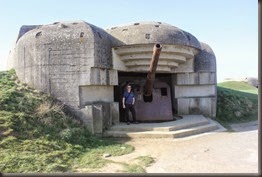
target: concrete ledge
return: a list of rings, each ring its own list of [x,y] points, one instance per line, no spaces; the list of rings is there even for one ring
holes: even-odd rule
[[[142,132],[140,131],[167,131],[165,132],[171,131],[178,130],[186,128],[191,127],[208,124],[209,123],[207,119],[204,116],[200,115],[184,115],[182,119],[176,121],[172,121],[159,123],[146,123],[134,124],[126,125],[126,123],[121,123],[118,125],[112,126],[110,129],[110,130],[119,131]]]
[[[137,132],[119,131],[107,131],[102,135],[106,137],[127,138],[180,138],[188,136],[190,136],[198,134],[215,130],[218,128],[216,124],[209,124],[205,125],[189,128],[181,130],[173,131],[149,131]]]
[[[111,127],[110,130],[104,132],[103,137],[129,138],[181,138],[194,136],[209,132],[219,132],[227,130],[217,122],[205,117],[201,115],[186,115],[183,119],[175,121],[160,123],[153,123],[133,124],[129,125],[123,124]]]

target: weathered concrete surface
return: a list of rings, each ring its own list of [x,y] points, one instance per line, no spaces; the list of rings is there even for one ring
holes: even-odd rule
[[[113,64],[115,69],[122,71],[128,71],[147,72],[149,67],[152,56],[152,43],[148,44],[139,44],[130,46],[130,45],[119,46],[113,48]],[[172,45],[164,43],[162,46],[161,54],[158,62],[157,73],[164,73],[169,72],[173,73],[177,72],[194,72],[194,62],[193,57],[198,53],[197,49],[186,46],[176,45]]]
[[[216,72],[216,58],[213,51],[212,50],[210,46],[202,42],[201,43],[201,51],[196,55],[195,60],[195,72],[203,71]]]
[[[200,44],[198,40],[193,35],[178,28],[169,24],[161,22],[138,22],[136,23],[129,23],[129,24],[112,27],[106,30],[107,32],[116,38],[122,41],[126,44],[128,45],[137,44],[160,43],[171,44],[176,44],[186,46],[188,46],[200,49]]]
[[[214,97],[216,94],[216,86],[214,85],[194,85],[192,86],[175,86],[175,96],[176,98],[191,97]]]
[[[51,94],[57,98],[75,108],[79,107],[79,85],[116,85],[118,81],[113,79],[117,76],[117,72],[112,71],[112,64],[111,49],[112,45],[118,43],[118,41],[101,29],[90,24],[80,21],[75,22],[60,22],[48,25],[42,25],[28,31],[21,36],[17,42],[16,48],[12,52],[14,60],[13,65],[20,80],[37,89]],[[98,69],[103,67],[103,70]]]
[[[201,115],[184,115],[183,118],[178,120],[160,123],[147,123],[135,124],[131,125],[121,124],[113,126],[108,130],[104,132],[103,136],[107,137],[126,138],[136,138],[134,139],[141,138],[179,138],[184,137],[193,136],[204,133],[214,131],[218,132],[225,131],[224,127],[218,123]]]
[[[118,103],[115,102],[111,103],[102,102],[98,103],[94,103],[86,106],[78,111],[84,123],[88,125],[91,132],[95,134],[99,134],[101,135],[104,131],[108,129],[113,125],[115,125],[119,123],[119,116],[118,107]]]
[[[206,84],[215,85],[216,83],[216,73],[214,72],[194,72],[192,73],[178,73],[177,76],[176,84],[179,85],[201,85]]]
[[[161,131],[166,132],[175,130],[179,130],[183,129],[200,125],[204,125],[209,123],[208,119],[207,119],[201,115],[184,115],[182,119],[174,121],[163,122],[159,123],[147,123],[133,124],[127,125],[124,123],[117,125],[111,127],[110,130],[125,131],[135,132],[140,131]]]
[[[178,109],[178,114],[202,114],[204,115],[212,118],[215,117],[216,113],[216,98],[179,98],[177,99]]]
[[[173,102],[177,102],[177,104],[173,105],[177,110],[178,114],[202,114],[208,117],[214,118],[216,115],[217,87],[216,89],[216,73],[212,72],[206,72],[202,72],[186,73],[180,73],[173,75],[172,79],[173,87],[173,91],[174,95]]]
[[[113,91],[113,87],[111,86],[102,86],[92,85],[88,85],[86,86],[80,86],[79,88],[80,106],[83,107],[86,105],[88,105],[97,102],[113,102],[114,100],[113,95],[111,94]]]

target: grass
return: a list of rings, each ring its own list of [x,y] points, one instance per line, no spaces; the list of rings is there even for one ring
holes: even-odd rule
[[[121,144],[115,145],[117,144],[112,144],[114,145],[103,146],[84,153],[76,160],[75,167],[76,170],[80,168],[85,168],[87,167],[91,169],[97,169],[101,168],[107,164],[107,163],[111,163],[111,161],[104,158],[100,158],[106,153],[109,154],[113,156],[118,156],[123,155],[129,153],[130,153],[135,149],[131,146],[129,146]],[[120,148],[122,147],[127,147],[124,149]]]
[[[102,153],[109,153],[114,156],[121,155],[132,152],[134,148],[129,145],[116,143],[116,142],[104,139],[91,135],[86,126],[79,120],[64,113],[64,105],[54,99],[49,95],[42,93],[27,86],[26,84],[20,83],[15,74],[14,69],[6,72],[0,72],[0,162],[0,171],[3,173],[32,173],[39,172],[43,173],[58,172],[74,172],[78,168],[83,166],[90,169],[99,168],[110,162],[102,157]],[[124,146],[126,148],[119,148]]]
[[[218,86],[225,88],[226,88],[239,91],[244,92],[256,94],[258,94],[258,89],[255,87],[250,85],[246,82],[242,81],[228,81],[226,82],[218,83]]]
[[[121,172],[130,173],[146,173],[145,169],[141,166],[136,164],[132,164],[128,165],[129,164],[124,164],[124,170]]]
[[[139,165],[142,165],[143,167],[147,167],[151,165],[153,162],[154,164],[154,159],[152,157],[148,156],[140,156],[135,159],[139,161],[139,163],[138,161]]]
[[[217,89],[217,116],[216,120],[218,121],[222,124],[227,127],[229,127],[228,124],[235,123],[245,122],[257,120],[258,118],[258,89],[255,87],[249,85],[245,82],[230,81],[230,82],[219,83]]]
[[[152,157],[148,156],[140,156],[135,159],[135,162],[137,163],[127,164],[123,164],[124,168],[121,172],[132,173],[146,173],[146,172],[145,168],[149,166],[153,163],[154,163],[154,159]]]

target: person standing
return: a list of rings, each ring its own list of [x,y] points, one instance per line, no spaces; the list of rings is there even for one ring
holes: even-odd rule
[[[122,101],[123,103],[123,107],[125,110],[125,119],[127,123],[128,126],[130,124],[129,115],[129,111],[131,112],[133,120],[133,123],[139,123],[136,120],[136,115],[134,107],[135,101],[135,96],[133,92],[131,90],[131,86],[129,83],[127,86],[127,90],[124,92]]]

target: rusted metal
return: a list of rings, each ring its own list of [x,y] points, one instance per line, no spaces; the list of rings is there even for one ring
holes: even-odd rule
[[[162,82],[156,78],[154,82],[154,87],[152,90],[152,96],[153,98],[151,102],[150,102],[145,103],[144,99],[143,101],[142,95],[143,93],[135,91],[136,100],[135,104],[136,116],[137,121],[144,122],[157,122],[173,120],[172,109],[171,95],[170,91],[170,87],[167,83],[163,82]],[[166,93],[162,93],[161,91],[162,89],[166,89]],[[142,80],[139,82],[142,83]]]
[[[143,98],[145,102],[152,102],[153,97],[152,95],[152,91],[155,78],[155,75],[159,58],[161,52],[162,46],[159,44],[155,44],[153,48],[153,53],[150,65],[148,75],[147,73],[147,78],[144,86],[143,93]]]

